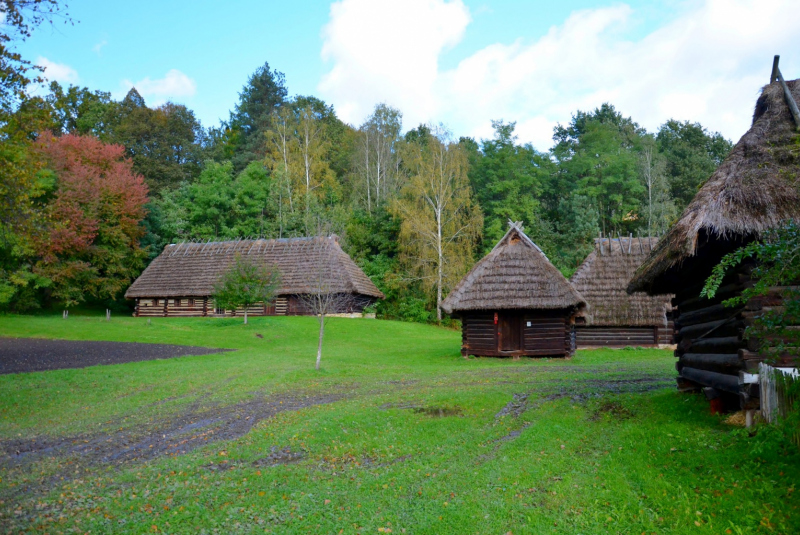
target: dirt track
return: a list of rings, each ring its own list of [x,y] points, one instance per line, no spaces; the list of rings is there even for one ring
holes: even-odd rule
[[[233,350],[187,346],[122,342],[50,340],[27,338],[10,338],[0,337],[0,374],[4,374],[86,367],[95,365],[116,364],[171,358],[193,355],[201,355],[224,352]]]

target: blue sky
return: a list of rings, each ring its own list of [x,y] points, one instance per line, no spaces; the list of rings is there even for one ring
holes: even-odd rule
[[[767,81],[773,53],[783,53],[782,69],[788,79],[800,76],[800,52],[796,52],[796,36],[800,34],[800,3],[793,0],[720,0],[628,2],[579,1],[557,2],[426,0],[363,0],[272,2],[154,2],[123,3],[94,1],[75,2],[69,7],[76,25],[41,29],[20,48],[25,56],[46,65],[49,78],[123,95],[133,83],[153,106],[168,99],[188,104],[207,127],[226,118],[248,76],[264,62],[285,73],[290,94],[314,94],[333,104],[344,120],[358,125],[377,102],[384,101],[401,109],[409,129],[420,122],[444,122],[457,135],[490,136],[492,118],[517,121],[520,138],[547,150],[554,124],[567,121],[576,109],[588,109],[609,101],[651,130],[671,117],[698,121],[735,139],[745,131],[759,87]]]

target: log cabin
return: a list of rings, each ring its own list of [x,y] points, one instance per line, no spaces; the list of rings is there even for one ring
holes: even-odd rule
[[[488,255],[478,262],[443,301],[442,308],[448,314],[460,318],[462,325],[462,356],[568,356],[574,354],[575,346],[573,326],[575,313],[586,304],[584,300],[539,248],[523,231],[521,223],[509,223],[509,230]]]
[[[679,219],[659,242],[635,274],[628,287],[629,292],[643,291],[651,295],[673,295],[678,388],[685,391],[704,391],[710,399],[723,399],[726,408],[758,409],[760,394],[752,372],[757,373],[759,363],[765,360],[770,341],[760,341],[748,336],[746,330],[766,309],[779,310],[786,294],[780,287],[765,298],[754,298],[742,306],[728,307],[722,301],[740,295],[744,289],[752,285],[753,261],[746,261],[727,273],[714,299],[699,296],[712,270],[724,256],[787,222],[800,220],[800,195],[797,188],[800,175],[800,121],[794,121],[787,96],[800,101],[800,80],[787,82],[786,91],[780,81],[774,81],[763,88],[757,100],[751,126],[717,169],[700,189]],[[797,365],[796,361],[789,359],[783,365]]]
[[[642,293],[628,294],[626,288],[631,278],[657,242],[658,238],[617,237],[599,238],[595,240],[594,249],[577,269],[570,280],[574,288],[585,298],[587,306],[576,317],[576,342],[578,348],[639,346],[644,347],[655,347],[672,343],[672,314],[671,295],[650,296]]]
[[[306,315],[310,313],[302,298],[316,286],[318,277],[326,277],[330,291],[348,298],[337,300],[340,308],[333,312],[341,314],[358,313],[384,296],[372,282],[342,249],[336,236],[326,237],[244,240],[198,243],[187,243],[168,245],[134,282],[124,296],[135,301],[135,316],[227,316],[243,314],[244,310],[225,310],[215,307],[212,296],[214,284],[239,254],[276,267],[280,274],[280,284],[273,302],[254,305],[248,308],[247,315]]]

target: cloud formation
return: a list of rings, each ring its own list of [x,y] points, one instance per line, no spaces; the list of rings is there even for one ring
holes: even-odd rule
[[[132,87],[135,87],[140,94],[146,99],[148,105],[153,106],[161,104],[169,100],[180,99],[193,96],[196,92],[196,82],[185,74],[176,69],[172,69],[167,72],[163,78],[153,79],[146,77],[136,82],[132,82],[129,80],[125,80],[121,83],[126,92]]]
[[[44,57],[40,56],[36,59],[35,64],[44,68],[44,76],[50,81],[55,81],[64,84],[78,84],[79,78],[77,71],[71,67],[65,64],[60,64],[52,61]]]
[[[551,146],[553,125],[569,121],[576,109],[590,110],[607,101],[652,131],[669,118],[696,121],[735,140],[749,127],[751,109],[760,87],[767,83],[773,54],[796,49],[796,37],[800,32],[800,10],[794,0],[707,0],[697,3],[643,37],[628,39],[636,18],[634,10],[626,4],[573,12],[566,20],[539,37],[522,36],[513,44],[492,44],[462,59],[452,70],[439,69],[439,59],[443,51],[458,44],[468,27],[471,15],[460,0],[385,0],[377,3],[364,0],[341,0],[332,6],[330,20],[323,32],[323,57],[334,65],[319,85],[320,92],[335,105],[342,118],[358,125],[377,102],[384,101],[403,110],[406,128],[425,121],[445,121],[458,135],[491,136],[491,119],[517,121],[518,136],[543,150]],[[782,62],[786,73],[800,70],[800,60],[787,56]]]

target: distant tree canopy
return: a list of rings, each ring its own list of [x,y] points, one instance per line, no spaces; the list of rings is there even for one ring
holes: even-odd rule
[[[568,123],[556,126],[549,152],[518,141],[515,122],[494,121],[490,139],[449,139],[441,125],[421,124],[404,132],[402,113],[386,103],[378,103],[358,127],[343,123],[332,106],[311,95],[289,95],[284,75],[265,62],[246,80],[228,119],[205,130],[188,107],[170,102],[151,108],[134,87],[119,102],[106,92],[54,83],[39,97],[22,90],[31,80],[18,78],[33,67],[3,48],[4,68],[18,69],[3,80],[5,93],[18,96],[0,109],[0,297],[0,307],[18,310],[50,303],[68,304],[118,299],[125,286],[166,244],[183,240],[223,240],[257,236],[276,238],[314,235],[322,228],[340,235],[341,244],[388,297],[376,305],[379,316],[432,322],[441,316],[439,302],[468,269],[502,237],[508,220],[523,221],[527,232],[564,274],[569,276],[591,250],[597,235],[662,235],[732,148],[731,142],[695,123],[670,120],[651,134],[608,102],[591,111],[577,111]],[[49,20],[43,17],[22,19],[23,26]]]

